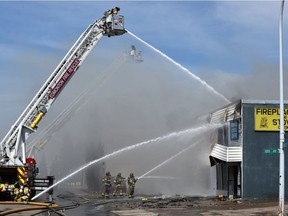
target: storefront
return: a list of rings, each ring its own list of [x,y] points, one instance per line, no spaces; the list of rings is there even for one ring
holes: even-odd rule
[[[278,151],[279,145],[279,101],[249,100],[239,100],[211,113],[209,121],[212,124],[221,122],[222,126],[215,130],[211,137],[212,145],[210,155],[210,162],[212,169],[215,169],[216,190],[218,194],[222,194],[229,196],[247,198],[267,198],[278,197],[279,191],[279,155]],[[286,158],[285,163],[285,170],[287,170],[288,163]],[[288,182],[286,177],[285,181],[286,186]],[[285,108],[285,116],[288,111]],[[285,195],[288,191],[285,187]]]

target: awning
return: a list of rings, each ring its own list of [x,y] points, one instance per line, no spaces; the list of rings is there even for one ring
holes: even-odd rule
[[[229,162],[242,162],[242,147],[229,147],[219,144],[215,143],[213,147],[209,156],[210,161],[210,165],[213,166],[217,163],[222,162],[220,161]]]

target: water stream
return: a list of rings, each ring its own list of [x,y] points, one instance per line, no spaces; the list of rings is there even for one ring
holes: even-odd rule
[[[171,58],[165,54],[148,43],[129,31],[127,31],[129,34],[152,49],[156,52],[160,54],[163,57],[172,63],[180,68],[189,75],[189,76],[198,81],[210,91],[214,93],[214,94],[218,96],[226,102],[229,103],[231,102],[224,96],[217,91],[211,86],[203,80],[194,74],[186,68],[180,64],[175,61]]]
[[[139,177],[137,178],[140,179],[144,177],[153,171],[163,166],[167,163],[175,158],[186,151],[194,146],[194,143],[193,143],[176,154],[172,156],[166,160],[156,166],[150,170]]]

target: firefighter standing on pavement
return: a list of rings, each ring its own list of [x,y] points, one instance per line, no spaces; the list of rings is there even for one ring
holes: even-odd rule
[[[17,187],[15,187],[13,191],[14,201],[18,202],[19,201],[20,202],[21,201],[20,197],[21,199],[20,189]]]
[[[125,180],[125,178],[121,176],[121,172],[120,174],[119,172],[114,180],[115,190],[113,194],[113,196],[117,196],[117,195],[121,196],[125,195],[123,193],[122,186],[123,188],[123,184],[122,184]]]
[[[24,185],[23,190],[23,195],[19,198],[21,198],[21,201],[27,201],[25,202],[29,201],[31,192],[28,186],[26,185]]]
[[[129,198],[133,198],[134,196],[134,191],[136,182],[138,179],[134,177],[134,174],[132,173],[131,172],[127,180],[128,186],[128,196]]]
[[[21,202],[21,201],[28,202],[30,199],[31,193],[30,189],[26,183],[23,187],[23,185],[15,184],[15,186],[13,190],[13,193],[14,201]]]
[[[109,198],[109,196],[111,185],[111,177],[110,172],[106,172],[106,174],[102,179],[102,181],[104,185],[104,192],[102,194],[103,197],[108,198]]]

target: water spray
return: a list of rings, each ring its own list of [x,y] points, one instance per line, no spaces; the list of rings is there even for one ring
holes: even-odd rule
[[[128,33],[135,38],[149,47],[171,62],[175,65],[182,69],[185,72],[190,76],[201,83],[201,84],[207,88],[215,94],[224,100],[225,102],[230,103],[230,101],[224,96],[217,91],[211,86],[203,80],[194,74],[186,68],[180,64],[175,61],[171,58],[165,54],[148,43],[138,37],[129,31],[127,30]]]
[[[166,160],[163,162],[159,164],[150,170],[139,177],[137,178],[140,179],[144,177],[153,171],[159,168],[165,164],[172,160],[181,154],[189,149],[194,146],[194,143],[192,144],[179,152]]]
[[[100,158],[90,162],[75,171],[71,173],[54,184],[38,194],[34,196],[31,200],[33,200],[37,198],[53,188],[59,184],[83,170],[91,166],[92,165],[104,160],[112,157],[121,153],[132,150],[141,146],[143,146],[149,144],[166,140],[174,137],[178,137],[186,134],[190,134],[199,133],[215,128],[219,127],[221,124],[206,124],[198,127],[185,130],[177,132],[173,132],[169,134],[146,141],[123,148],[119,150],[115,151]]]

